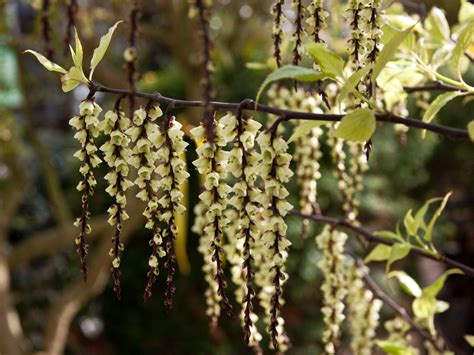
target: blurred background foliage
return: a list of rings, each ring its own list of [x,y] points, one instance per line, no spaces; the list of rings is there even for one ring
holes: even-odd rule
[[[0,199],[5,229],[1,247],[13,250],[9,262],[13,300],[19,313],[26,339],[32,350],[41,350],[48,338],[48,323],[54,319],[54,311],[69,290],[81,292],[82,288],[71,288],[80,277],[77,258],[73,247],[74,229],[65,226],[80,211],[79,196],[75,189],[78,178],[78,162],[71,156],[76,147],[67,123],[87,91],[81,87],[70,94],[62,94],[58,80],[40,67],[34,59],[19,53],[30,48],[41,52],[38,2],[17,1],[1,1],[0,46]],[[205,313],[204,294],[205,284],[201,270],[202,258],[197,252],[198,238],[188,230],[186,251],[191,267],[189,274],[179,273],[176,279],[177,290],[172,313],[165,313],[160,286],[156,288],[151,302],[143,306],[142,297],[149,251],[148,233],[136,226],[126,248],[122,263],[123,300],[116,302],[108,277],[108,259],[103,268],[102,286],[80,301],[80,309],[71,321],[65,353],[71,354],[247,354],[237,319],[222,318],[218,329],[210,333]],[[369,229],[392,229],[408,208],[418,208],[428,197],[444,195],[452,189],[454,193],[436,231],[437,244],[444,253],[469,265],[474,266],[474,162],[471,146],[431,135],[422,141],[419,132],[410,131],[404,136],[396,135],[392,126],[384,125],[377,129],[361,208],[363,225]],[[200,98],[199,43],[194,22],[188,20],[186,1],[142,1],[138,50],[140,78],[138,89],[149,92],[158,91],[167,96],[191,99]],[[217,0],[211,26],[214,48],[216,97],[220,100],[237,102],[246,97],[253,97],[267,72],[246,68],[246,62],[267,62],[271,45],[270,0]],[[315,354],[320,352],[321,316],[320,271],[315,267],[319,256],[313,239],[319,227],[312,225],[309,239],[301,240],[301,221],[289,218],[289,237],[293,243],[288,263],[290,278],[285,290],[286,305],[283,310],[292,344],[291,354]],[[441,297],[451,303],[451,309],[438,317],[438,324],[450,347],[458,353],[467,352],[461,336],[474,333],[473,283],[468,278],[455,278],[448,281]],[[117,20],[127,18],[129,3],[125,1],[88,1],[79,1],[78,30],[84,40],[86,61],[98,41],[98,36]],[[113,40],[111,48],[96,72],[96,79],[103,84],[115,87],[126,87],[122,55],[126,45],[127,25],[121,25]],[[340,202],[328,152],[324,153],[318,202],[326,215],[340,216]],[[53,1],[51,18],[56,61],[62,65],[69,60],[63,54],[64,2]],[[437,264],[411,258],[398,266],[410,270],[425,285],[440,273]],[[439,121],[447,125],[458,126],[474,113],[474,105],[459,106],[452,104],[442,111]],[[104,213],[110,201],[104,190],[103,178],[100,182],[93,200],[92,213],[105,221]],[[446,10],[449,19],[455,21],[460,2],[451,0],[425,0],[427,7],[435,5]],[[178,115],[188,129],[200,120],[200,111],[180,111]],[[192,173],[189,196],[189,211],[197,201],[198,176]],[[14,211],[7,214],[13,185],[18,186],[18,202]],[[112,107],[111,97],[96,95],[102,107]],[[103,226],[101,239],[108,239],[113,231]],[[395,286],[388,290],[409,306]],[[130,207],[130,214],[140,215],[142,206]],[[419,117],[414,103],[410,109],[411,117]],[[194,158],[193,148],[188,150],[188,162]],[[92,241],[92,256],[100,240]],[[296,197],[298,187],[294,183],[290,188]],[[473,81],[474,72],[466,76]],[[105,174],[103,166],[98,177]],[[156,285],[164,285],[161,278]]]

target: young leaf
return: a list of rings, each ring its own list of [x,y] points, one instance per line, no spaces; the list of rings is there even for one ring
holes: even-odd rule
[[[382,261],[387,260],[390,256],[392,247],[388,245],[383,244],[379,244],[373,249],[365,259],[363,262],[368,263],[372,261]]]
[[[310,82],[325,79],[327,75],[309,68],[300,67],[292,65],[286,65],[270,73],[261,85],[257,93],[256,102],[258,102],[262,92],[270,83],[278,81],[282,79],[292,79],[305,82]]]
[[[359,142],[364,142],[369,140],[373,134],[375,130],[376,126],[376,119],[374,113],[370,109],[366,108],[360,108],[350,113],[343,118],[337,128],[333,135],[336,137],[352,141]]]
[[[429,15],[427,19],[431,25],[433,37],[438,39],[440,41],[449,41],[450,37],[450,27],[445,15],[445,14],[441,9],[437,7],[433,7],[431,10]]]
[[[404,242],[404,241],[401,235],[390,231],[378,231],[373,234],[375,235],[383,238],[395,240],[402,242]]]
[[[75,51],[73,55],[73,59],[74,65],[80,69],[82,71],[83,54],[83,50],[81,42],[78,36],[77,29],[75,29]]]
[[[453,92],[447,92],[440,95],[436,97],[436,98],[430,105],[423,116],[422,121],[427,123],[431,122],[440,110],[450,101],[459,96],[465,94],[461,91],[455,91]],[[422,135],[423,139],[426,135],[426,130],[422,130]]]
[[[414,314],[417,318],[424,319],[428,319],[436,313],[436,299],[433,297],[422,295],[414,300],[412,305],[412,309]]]
[[[396,51],[416,25],[416,24],[409,28],[404,31],[398,32],[394,34],[388,43],[384,46],[377,59],[373,70],[371,79],[373,83],[374,82],[388,62],[392,60],[396,52]]]
[[[443,199],[440,205],[432,217],[426,229],[426,232],[424,236],[424,240],[431,241],[432,237],[432,233],[434,226],[434,225],[444,209],[448,200],[451,195],[450,191]]]
[[[386,275],[390,278],[393,277],[397,278],[403,290],[408,294],[414,297],[418,297],[422,295],[422,291],[420,287],[415,280],[406,273],[403,271],[393,271]]]
[[[416,225],[426,231],[427,226],[426,226],[424,218],[430,205],[435,202],[438,201],[442,200],[442,198],[438,197],[437,198],[433,198],[428,200],[424,204],[416,213],[414,218],[415,220]]]
[[[62,74],[66,74],[67,72],[65,69],[51,61],[39,53],[36,52],[31,50],[26,50],[25,53],[30,53],[34,55],[40,63],[41,64],[49,71],[57,72]]]
[[[366,77],[369,72],[372,68],[371,64],[370,66],[366,66],[352,74],[345,82],[340,92],[338,97],[338,101],[339,103],[343,101],[347,96],[349,94],[357,90],[357,86],[360,81],[365,77]]]
[[[94,50],[90,66],[90,71],[89,80],[92,80],[93,73],[95,69],[104,56],[108,48],[113,34],[116,28],[122,21],[118,21],[110,28],[106,34],[101,37],[99,44],[99,46]]]
[[[402,259],[408,255],[411,249],[411,245],[407,243],[397,243],[392,246],[391,251],[389,258],[387,262],[386,268],[387,272],[389,270],[391,265],[395,262]]]
[[[387,355],[414,355],[419,353],[415,350],[415,349],[404,344],[401,344],[397,342],[388,340],[376,340],[375,342],[377,346],[381,348]]]
[[[469,46],[472,42],[474,35],[474,27],[472,23],[468,23],[463,29],[459,35],[453,53],[453,63],[459,74],[461,59],[464,55]]]
[[[474,21],[474,4],[471,3],[467,0],[461,0],[461,4],[460,9],[458,15],[458,22],[461,24]]]
[[[473,120],[469,122],[467,126],[468,133],[471,140],[472,141],[474,142],[474,120]]]
[[[294,132],[288,141],[288,143],[290,143],[301,137],[305,135],[309,132],[314,128],[329,123],[326,121],[322,121],[316,120],[318,121],[307,121],[298,125]]]
[[[474,347],[474,335],[465,335],[464,337],[466,341],[471,347]]]
[[[72,90],[76,87],[81,83],[87,84],[87,80],[84,74],[80,68],[74,66],[64,75],[61,77],[62,85],[62,89],[64,92],[68,92]]]
[[[334,77],[343,77],[343,71],[345,63],[344,63],[343,59],[333,52],[327,49],[323,44],[319,43],[310,43],[305,46],[307,51],[312,56],[316,63],[320,66],[322,71]]]
[[[410,209],[406,214],[404,220],[404,225],[409,235],[416,236],[419,226],[415,221],[415,220],[412,214],[412,210]]]
[[[445,283],[447,278],[449,275],[458,274],[463,274],[463,271],[459,269],[452,269],[448,270],[432,284],[424,288],[423,289],[423,294],[434,298],[436,297],[443,287]]]

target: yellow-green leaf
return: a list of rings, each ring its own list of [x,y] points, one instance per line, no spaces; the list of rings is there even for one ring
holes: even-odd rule
[[[434,315],[436,312],[436,301],[435,297],[428,296],[422,295],[422,296],[417,298],[413,301],[412,308],[414,315],[418,318],[423,319],[427,319]]]
[[[270,83],[278,81],[284,79],[292,79],[305,82],[311,82],[321,80],[327,77],[327,75],[309,68],[300,67],[292,65],[286,65],[276,70],[269,74],[261,85],[257,93],[256,102],[258,102],[262,92]]]
[[[412,347],[408,346],[405,344],[394,341],[386,340],[376,340],[375,342],[377,346],[381,348],[387,355],[414,355],[418,354],[418,351]]]
[[[66,74],[67,71],[63,68],[45,57],[43,55],[32,50],[26,50],[25,53],[30,53],[34,55],[37,59],[48,71],[57,72],[62,74]]]
[[[431,241],[432,237],[432,233],[434,226],[435,223],[441,214],[445,207],[449,198],[450,198],[451,194],[451,192],[449,192],[443,199],[440,205],[432,217],[426,229],[426,232],[424,236],[425,240],[430,241]]]
[[[452,92],[447,92],[440,95],[436,97],[430,105],[423,116],[422,121],[427,123],[431,122],[441,109],[450,101],[459,96],[465,94],[461,91],[456,91]],[[423,139],[426,135],[426,130],[422,130],[422,135]]]
[[[471,23],[467,23],[460,33],[457,39],[455,47],[453,51],[453,64],[460,76],[460,69],[461,59],[464,55],[469,46],[473,42],[474,32],[474,22],[469,22]]]
[[[406,273],[403,271],[392,271],[387,275],[389,278],[396,277],[400,284],[403,290],[408,294],[414,297],[418,297],[422,295],[422,291],[420,287],[415,280]]]
[[[99,46],[94,50],[93,55],[91,60],[90,71],[89,79],[92,80],[93,73],[95,69],[104,56],[108,48],[113,34],[116,28],[122,21],[118,21],[110,28],[106,34],[101,37],[99,44]]]
[[[401,45],[410,32],[411,32],[416,25],[416,24],[403,31],[395,33],[387,44],[383,48],[379,55],[372,72],[372,82],[374,82],[388,62],[391,61],[400,45]]]
[[[473,120],[469,122],[467,126],[468,133],[471,140],[472,141],[474,142],[474,120]]]
[[[308,43],[305,47],[308,52],[313,58],[320,67],[323,72],[335,77],[339,76],[339,78],[343,76],[344,63],[343,59],[333,52],[329,50],[326,46],[320,43]]]
[[[464,274],[462,270],[458,269],[452,269],[448,270],[432,284],[424,288],[423,289],[423,294],[427,296],[434,297],[432,298],[436,297],[443,287],[445,283],[447,278],[449,275],[458,274]]]
[[[360,81],[365,77],[367,76],[372,67],[371,65],[368,65],[357,71],[350,76],[345,82],[340,92],[338,97],[338,101],[339,103],[343,101],[347,96],[349,94],[357,90],[357,86]]]
[[[408,255],[411,249],[411,245],[407,243],[397,243],[392,246],[391,251],[389,258],[387,262],[386,268],[387,272],[390,268],[391,264],[392,264],[397,261],[402,259]]]
[[[375,235],[383,238],[395,240],[402,242],[403,242],[403,239],[401,235],[390,231],[377,231],[373,233]]]
[[[434,198],[427,200],[424,204],[416,213],[414,218],[415,220],[416,225],[424,230],[426,230],[426,224],[424,220],[425,216],[430,205],[435,202],[442,200],[441,196],[436,198]]]
[[[288,143],[290,143],[303,136],[310,132],[313,128],[329,123],[326,121],[321,121],[317,120],[315,121],[307,121],[298,125],[296,128],[294,132],[288,141]]]
[[[460,9],[458,15],[458,22],[462,24],[462,23],[474,21],[474,4],[473,4],[466,0],[461,0],[461,4]]]
[[[374,132],[376,127],[376,119],[374,113],[370,109],[366,108],[361,108],[352,112],[344,117],[341,121],[334,133],[335,137],[357,142],[364,142],[370,139]]]
[[[77,29],[75,29],[75,51],[73,54],[73,59],[74,65],[80,69],[82,71],[83,54],[83,50],[82,45],[77,32]]]
[[[474,347],[474,335],[465,335],[464,337],[466,341],[471,347]]]
[[[412,214],[412,210],[410,209],[406,214],[404,220],[404,224],[406,229],[409,234],[410,235],[414,236],[418,233],[417,232],[419,226],[416,223],[414,218]]]
[[[390,256],[392,247],[388,245],[380,244],[375,247],[374,248],[365,259],[363,262],[368,263],[372,261],[383,261],[387,260]]]

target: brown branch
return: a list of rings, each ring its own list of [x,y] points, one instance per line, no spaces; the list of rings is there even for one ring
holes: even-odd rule
[[[367,286],[373,293],[376,298],[380,299],[383,303],[387,305],[391,308],[410,325],[411,329],[417,333],[423,338],[427,340],[442,354],[446,349],[442,349],[437,342],[435,338],[424,329],[417,325],[413,319],[408,313],[405,308],[401,306],[378,286],[374,280],[370,276],[366,269],[366,266],[363,261],[359,258],[355,258],[359,269],[362,271],[364,280]]]
[[[468,90],[466,89],[460,88],[456,86],[447,84],[438,81],[436,82],[425,85],[415,86],[405,86],[404,89],[406,93],[422,92],[441,91],[448,92],[455,91],[468,92]]]
[[[242,109],[249,111],[262,112],[280,116],[280,119],[276,120],[273,128],[284,121],[295,119],[306,120],[320,120],[334,122],[341,121],[345,115],[341,114],[321,114],[288,110],[278,108],[256,103],[254,100],[248,99],[245,105],[242,105]],[[458,139],[469,139],[468,131],[462,129],[424,122],[419,120],[403,117],[389,113],[375,113],[377,121],[404,125],[410,127],[427,130],[448,137]],[[179,100],[163,96],[159,93],[152,93],[136,92],[135,96],[167,104],[174,102],[176,107],[205,107],[205,102],[201,101]],[[107,87],[92,82],[89,87],[94,87],[97,92],[104,92],[121,95],[129,93],[127,90]],[[211,101],[210,100],[209,105],[216,109],[238,110],[240,103],[235,103]]]
[[[310,215],[304,214],[298,210],[294,209],[290,212],[296,216],[313,221],[331,225],[335,228],[341,228],[352,231],[363,237],[369,242],[388,245],[394,245],[395,241],[385,238],[379,237],[360,227],[354,225],[345,220],[319,215]],[[458,268],[462,270],[466,276],[474,277],[474,268],[461,263],[442,255],[435,255],[417,248],[413,248],[409,251],[418,255],[444,264],[449,267]]]

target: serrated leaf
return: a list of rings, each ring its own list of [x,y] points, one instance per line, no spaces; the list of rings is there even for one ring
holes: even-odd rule
[[[397,243],[392,246],[391,251],[389,258],[387,262],[386,269],[387,271],[390,270],[390,266],[395,262],[402,259],[408,255],[411,249],[411,245],[407,243]]]
[[[390,256],[392,247],[388,245],[380,244],[375,247],[374,248],[365,259],[363,262],[368,263],[372,261],[383,261],[387,260]]]
[[[261,85],[258,91],[256,98],[256,102],[258,102],[262,92],[270,83],[278,81],[284,79],[292,79],[304,82],[309,82],[318,81],[323,79],[327,77],[327,75],[309,68],[307,68],[291,65],[286,65],[270,73]]]
[[[339,103],[343,101],[349,94],[357,90],[357,88],[356,88],[358,84],[363,78],[367,76],[372,67],[371,65],[367,66],[366,66],[352,74],[347,80],[345,80],[343,87],[342,87],[338,97],[338,101]]]
[[[66,74],[67,71],[63,68],[55,63],[51,61],[41,54],[36,52],[32,50],[27,50],[23,52],[26,53],[30,53],[34,55],[37,59],[48,71],[57,72],[62,74]]]
[[[426,232],[424,236],[424,240],[431,241],[432,237],[432,233],[434,226],[434,225],[444,209],[446,205],[448,200],[450,197],[452,193],[450,191],[443,199],[440,205],[432,217],[426,229]]]
[[[467,343],[472,347],[474,347],[474,335],[465,335],[464,337]]]
[[[422,121],[428,123],[430,123],[440,110],[450,101],[459,96],[465,94],[461,91],[456,91],[452,92],[447,92],[437,96],[435,100],[431,103],[423,116]],[[426,130],[422,130],[422,135],[423,139],[426,135]]]
[[[93,73],[97,66],[103,58],[110,44],[111,39],[116,28],[123,21],[118,21],[110,28],[106,34],[101,37],[98,47],[94,50],[93,55],[91,60],[90,69],[89,80],[92,80]]]
[[[308,52],[319,66],[323,72],[335,77],[343,77],[343,72],[345,63],[343,59],[339,56],[333,52],[329,50],[326,46],[320,43],[308,43],[305,47]]]
[[[474,35],[474,23],[470,22],[472,23],[467,23],[459,35],[453,52],[453,63],[457,71],[459,77],[460,75],[460,69],[461,59],[463,58],[466,51],[472,42]]]
[[[474,142],[474,120],[473,120],[469,122],[467,126],[468,134],[472,142]]]
[[[346,115],[341,121],[336,130],[333,134],[336,137],[356,142],[364,142],[369,140],[372,136],[375,130],[376,126],[376,119],[374,113],[370,109],[366,108],[360,108]]]
[[[420,287],[415,280],[406,273],[403,271],[392,271],[387,275],[389,278],[396,277],[400,284],[403,290],[408,294],[414,297],[418,297],[422,295],[422,291]]]
[[[393,35],[389,42],[384,46],[377,59],[373,70],[371,79],[373,83],[377,78],[382,70],[387,64],[390,60],[391,61],[400,45],[401,45],[410,32],[411,32],[416,25],[416,24],[404,31],[397,32]]]
[[[321,121],[317,120],[315,121],[307,121],[298,125],[295,130],[294,132],[288,141],[288,143],[290,143],[301,137],[302,137],[308,133],[314,128],[329,123],[326,121]]]
[[[435,282],[428,286],[424,288],[423,289],[423,294],[427,296],[435,298],[441,290],[443,287],[445,283],[448,276],[455,274],[464,274],[462,270],[458,269],[452,269],[448,270],[439,277]]]

